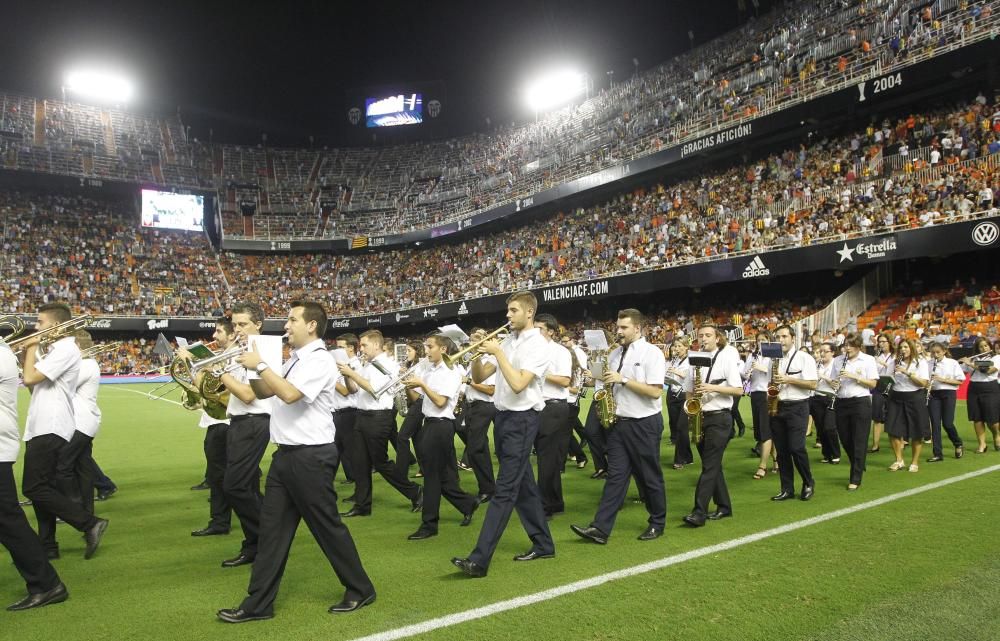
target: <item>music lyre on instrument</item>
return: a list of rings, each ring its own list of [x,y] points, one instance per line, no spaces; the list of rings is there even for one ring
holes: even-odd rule
[[[502,333],[509,330],[511,323],[509,322],[499,328],[488,334],[480,340],[472,343],[454,354],[447,354],[443,355],[443,359],[447,367],[451,368],[457,363],[464,363],[475,358],[480,347],[487,341],[493,339]],[[469,358],[465,359],[468,354]]]

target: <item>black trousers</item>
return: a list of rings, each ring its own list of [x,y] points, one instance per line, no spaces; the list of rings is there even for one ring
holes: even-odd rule
[[[207,463],[206,476],[206,481],[210,489],[210,516],[209,527],[229,530],[231,526],[231,518],[232,510],[225,496],[224,487],[225,474],[227,466],[227,435],[230,425],[223,423],[217,423],[207,427],[204,442],[204,451]]]
[[[821,446],[822,458],[829,460],[841,458],[841,450],[838,438],[834,411],[829,409],[831,398],[823,395],[817,395],[809,399],[809,414],[813,419]]]
[[[270,417],[266,415],[247,415],[232,418],[230,426],[226,433],[226,451],[227,461],[223,482],[224,497],[239,519],[245,537],[241,545],[241,553],[251,557],[257,555],[261,508],[263,499],[260,487],[261,475],[260,464],[269,442],[269,425]]]
[[[340,464],[343,468],[345,480],[355,481],[355,471],[363,467],[361,447],[356,432],[357,408],[344,408],[333,412],[335,427],[335,443],[340,453]]]
[[[46,556],[45,550],[39,537],[32,529],[18,501],[18,494],[13,472],[13,462],[0,462],[0,542],[8,551],[16,568],[24,580],[29,593],[34,594],[46,592],[56,587],[60,581],[59,577]]]
[[[806,435],[809,413],[809,404],[807,400],[787,402],[779,401],[778,414],[770,417],[770,425],[779,468],[779,475],[782,491],[793,492],[795,487],[793,465],[801,477],[803,486],[813,486],[814,482],[806,449]]]
[[[409,469],[411,462],[422,458],[422,454],[419,448],[417,435],[421,427],[424,417],[422,411],[422,400],[410,404],[399,429],[397,439],[395,466],[397,474],[405,477],[409,477]],[[410,450],[411,440],[416,450],[416,456]]]
[[[592,402],[589,408],[587,416],[583,426],[594,463],[595,471],[607,470],[607,456],[606,433],[605,429],[601,426],[596,407],[596,403]]]
[[[394,465],[388,458],[388,447],[395,425],[395,410],[359,410],[356,428],[362,464],[355,478],[355,508],[364,511],[370,511],[372,506],[372,471],[377,472],[395,489],[412,502],[417,502],[421,488],[409,480],[407,475],[398,474]]]
[[[469,402],[465,412],[467,440],[465,452],[478,484],[478,494],[492,495],[495,491],[495,480],[492,455],[489,446],[489,428],[494,419],[496,412],[495,406],[492,402],[477,400]]]
[[[545,517],[538,488],[535,481],[530,461],[530,454],[540,425],[540,412],[529,410],[525,411],[497,411],[494,421],[494,439],[499,465],[495,492],[489,503],[476,546],[468,558],[484,568],[488,567],[500,538],[506,528],[512,513],[515,509],[532,544],[532,550],[542,554],[554,554],[555,548]]]
[[[442,495],[463,516],[474,511],[477,498],[464,492],[460,486],[454,441],[455,437],[455,428],[452,420],[443,418],[425,418],[419,434],[419,450],[423,459],[424,481],[424,492],[421,530],[437,533],[438,527],[440,503]]]
[[[744,433],[746,428],[745,423],[739,408],[740,403],[743,397],[741,395],[734,398],[732,411],[733,429],[738,429],[741,434]]]
[[[659,446],[663,430],[662,414],[658,413],[641,419],[619,418],[608,432],[608,474],[597,511],[592,526],[609,535],[614,526],[617,515],[624,503],[631,478],[635,478],[649,515],[648,524],[662,530],[665,524],[666,500]]]
[[[770,427],[770,418],[767,405],[767,395],[766,391],[750,392],[751,411],[753,426],[754,436],[757,443],[762,443],[772,439],[772,435]]]
[[[567,423],[570,429],[570,433],[568,447],[568,452],[576,462],[588,460],[582,446],[586,441],[586,437],[580,417],[580,411],[579,402],[568,404],[567,417]]]
[[[667,409],[671,438],[675,445],[673,464],[687,465],[693,463],[694,459],[690,441],[688,417],[684,410],[685,400],[683,396],[671,396],[668,400]]]
[[[953,390],[932,390],[928,406],[928,411],[930,419],[933,452],[933,456],[943,456],[942,443],[942,426],[946,432],[951,442],[954,447],[963,447],[963,442],[957,431],[954,422],[955,417],[957,392]]]
[[[95,516],[58,489],[57,484],[57,466],[62,448],[68,442],[53,433],[34,437],[26,443],[23,467],[22,489],[25,497],[31,500],[38,526],[38,532],[43,544],[47,550],[58,551],[55,533],[57,517],[81,532],[93,527],[97,521]]]
[[[95,479],[94,488],[99,492],[106,492],[117,489],[116,485],[102,470],[95,460],[92,458],[91,460],[93,464],[93,474]]]
[[[562,490],[561,475],[567,456],[571,431],[567,421],[568,405],[565,401],[547,401],[541,413],[539,430],[535,442],[538,471],[537,476],[543,507],[546,514],[552,514],[564,511],[565,507]]]
[[[732,429],[732,419],[728,410],[713,412],[705,412],[702,421],[704,438],[702,443],[696,444],[701,458],[702,470],[697,483],[693,513],[703,516],[707,515],[710,500],[714,500],[717,509],[732,512],[731,502],[723,471],[723,456],[730,440]]]
[[[850,462],[850,478],[849,483],[860,485],[866,466],[866,458],[872,418],[871,396],[863,396],[852,398],[838,398],[835,405],[835,412],[837,429],[844,452]]]
[[[75,431],[69,442],[61,448],[56,467],[56,480],[57,486],[62,493],[83,506],[86,511],[94,513],[94,486],[96,480],[92,455],[93,447],[93,438],[79,431]]]
[[[348,529],[342,522],[337,509],[337,497],[333,484],[339,456],[335,444],[301,447],[279,446],[273,457],[266,481],[266,491],[261,514],[259,551],[253,566],[247,597],[239,607],[253,614],[273,614],[273,606],[299,521],[304,520],[344,588],[346,599],[360,600],[374,594],[375,590],[361,563],[354,541]]]

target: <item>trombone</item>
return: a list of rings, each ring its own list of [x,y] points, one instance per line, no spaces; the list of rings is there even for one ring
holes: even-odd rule
[[[114,342],[102,344],[96,344],[86,349],[81,351],[81,358],[94,358],[99,355],[108,352],[115,351],[122,345],[122,341],[114,341]]]
[[[479,349],[483,343],[509,331],[511,323],[507,323],[490,333],[480,340],[469,345],[454,354],[447,354],[443,355],[443,360],[450,369],[457,363],[466,363],[476,359],[481,355]]]
[[[18,338],[6,342],[15,353],[24,351],[26,342],[36,337],[40,339],[38,344],[39,354],[44,354],[50,345],[56,341],[71,335],[77,331],[93,323],[94,319],[92,315],[86,314]]]
[[[20,317],[12,315],[4,315],[0,317],[0,329],[5,328],[10,330],[8,334],[4,337],[0,337],[0,342],[8,343],[12,340],[23,334],[26,329],[26,324]]]

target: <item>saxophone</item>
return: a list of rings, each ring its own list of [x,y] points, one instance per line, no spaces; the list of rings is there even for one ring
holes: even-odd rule
[[[779,385],[774,381],[779,373],[779,359],[771,358],[771,364],[770,381],[767,388],[767,405],[769,417],[778,415],[779,393]]]
[[[704,437],[702,421],[703,417],[702,408],[702,398],[700,394],[694,394],[684,402],[684,412],[688,416],[689,426],[689,437],[691,442],[697,444],[701,443]],[[695,365],[693,375],[693,390],[702,383],[700,367]]]
[[[613,425],[616,419],[616,405],[613,394],[609,386],[602,387],[602,389],[595,391],[593,402],[596,404],[598,417],[603,428],[608,429]],[[602,371],[607,370],[607,352],[602,350],[595,359],[595,363],[602,363]]]

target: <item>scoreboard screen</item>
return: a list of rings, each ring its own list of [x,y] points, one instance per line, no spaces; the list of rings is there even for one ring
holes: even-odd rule
[[[192,231],[203,231],[204,207],[204,197],[200,195],[180,194],[143,189],[141,193],[141,227],[173,229]]]
[[[370,128],[420,124],[423,120],[423,98],[421,93],[414,93],[404,94],[400,93],[393,95],[365,98],[365,116],[366,126]]]

